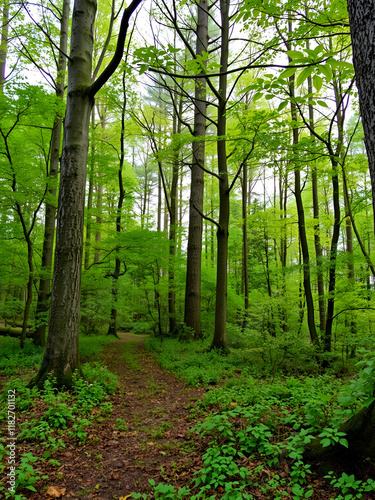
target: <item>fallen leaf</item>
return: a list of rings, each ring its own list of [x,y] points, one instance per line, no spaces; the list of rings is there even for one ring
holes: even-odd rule
[[[53,498],[59,498],[65,494],[66,492],[66,488],[63,488],[61,489],[56,486],[49,486],[47,490],[47,495],[51,496]]]
[[[120,497],[119,500],[126,500],[132,497],[132,494],[128,495],[127,495],[123,497]]]

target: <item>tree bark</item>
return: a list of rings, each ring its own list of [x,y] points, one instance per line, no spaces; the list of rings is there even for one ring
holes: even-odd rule
[[[316,165],[313,163],[311,170],[312,184],[313,218],[314,216],[314,242],[317,273],[318,302],[319,312],[319,328],[321,333],[325,332],[326,314],[324,292],[324,276],[322,267],[323,261],[323,257],[320,234],[319,216],[320,212],[319,207],[318,181]],[[310,132],[310,137],[314,140],[313,131],[315,127],[314,112],[311,102],[309,100],[309,121],[311,129]],[[312,79],[311,75],[308,79],[308,93],[312,95],[313,91]],[[307,41],[307,48],[309,48],[309,44]]]
[[[55,378],[57,387],[68,387],[72,385],[74,372],[81,374],[78,349],[80,302],[81,274],[83,247],[84,204],[85,198],[86,170],[90,117],[95,95],[117,68],[121,60],[130,16],[139,4],[141,0],[135,0],[125,9],[121,23],[116,50],[112,59],[95,82],[91,82],[93,41],[93,33],[96,10],[96,2],[92,0],[75,0],[72,19],[71,49],[68,68],[68,85],[59,197],[57,220],[55,262],[52,288],[48,339],[45,352],[39,372],[29,385],[41,386],[50,374]]]
[[[204,182],[204,173],[203,169],[205,162],[205,140],[195,140],[193,144],[193,161],[191,167],[191,175],[188,240],[187,255],[187,272],[185,298],[185,310],[184,321],[187,326],[193,329],[195,338],[200,338],[202,334],[201,329],[201,274],[202,240],[203,222],[200,214],[203,210]],[[195,81],[194,122],[194,136],[202,138],[206,133],[206,114],[207,110],[206,97],[206,82],[204,78],[200,78]],[[197,5],[198,12],[196,54],[200,55],[208,49],[208,0],[201,0]]]
[[[337,458],[345,458],[352,463],[355,460],[369,458],[375,460],[375,437],[374,433],[375,419],[375,401],[368,407],[364,407],[355,415],[340,426],[339,431],[344,432],[349,445],[348,450],[339,444],[323,448],[320,443],[320,438],[317,438],[307,445],[304,454],[304,458],[308,460],[319,460],[320,462],[337,463]]]
[[[118,174],[119,196],[117,205],[116,228],[117,235],[122,232],[122,209],[125,196],[125,192],[122,175],[125,157],[125,116],[127,99],[126,101],[125,71],[123,74],[122,81],[123,101],[121,109],[121,123],[120,146],[120,156]],[[115,268],[112,277],[112,290],[113,302],[111,310],[108,332],[108,335],[113,335],[118,338],[117,329],[117,304],[118,284],[118,280],[120,276],[121,262],[118,256],[118,248],[116,248]]]
[[[316,329],[315,322],[314,305],[311,287],[310,268],[310,260],[308,244],[306,232],[305,220],[305,216],[302,198],[300,172],[300,168],[296,161],[297,154],[293,161],[294,161],[294,166],[295,188],[294,192],[296,201],[298,220],[298,226],[302,253],[303,271],[303,281],[306,301],[307,319],[311,342],[315,345],[319,345],[319,338]],[[295,95],[294,83],[295,77],[294,75],[289,78],[289,89],[292,97],[291,106],[291,116],[293,124],[293,146],[296,147],[299,141],[297,123],[297,109],[293,99]],[[291,25],[290,23],[289,31],[291,31]]]
[[[229,199],[230,192],[229,189],[226,148],[226,127],[227,93],[227,75],[229,51],[229,12],[230,0],[220,0],[221,26],[221,44],[218,101],[217,134],[218,138],[217,145],[217,155],[219,179],[219,220],[217,232],[217,262],[216,285],[215,327],[211,348],[226,350],[227,288],[228,239],[229,229],[230,206]]]
[[[375,230],[375,120],[375,39],[374,35],[375,27],[375,19],[373,14],[375,10],[375,0],[347,0],[352,44],[353,60],[358,90],[360,108],[364,133],[364,140],[368,159],[372,190],[372,199],[374,219],[374,232]]]

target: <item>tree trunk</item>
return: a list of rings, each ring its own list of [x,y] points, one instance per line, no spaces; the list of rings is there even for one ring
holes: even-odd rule
[[[120,146],[120,157],[118,175],[119,191],[119,195],[117,207],[116,228],[116,232],[119,234],[122,230],[122,209],[125,196],[125,192],[122,175],[125,156],[125,122],[126,102],[125,71],[122,78],[123,101],[121,109],[121,123]],[[113,304],[111,310],[108,332],[108,335],[113,335],[118,338],[117,329],[117,304],[118,284],[118,280],[120,276],[121,261],[118,257],[118,248],[116,248],[116,253],[115,268],[112,277],[112,288]]]
[[[221,45],[218,102],[217,133],[218,138],[217,145],[217,155],[219,179],[219,220],[217,232],[217,257],[215,323],[215,329],[211,347],[226,351],[227,288],[228,239],[230,209],[229,196],[230,195],[229,188],[225,134],[226,136],[226,115],[227,93],[227,75],[229,51],[229,12],[230,0],[220,0],[221,26]]]
[[[87,155],[88,149],[90,116],[93,104],[93,98],[88,91],[91,83],[93,36],[93,29],[96,11],[96,4],[90,0],[76,0],[73,12],[71,50],[70,56],[66,112],[64,124],[64,139],[62,157],[57,222],[55,261],[49,321],[49,334],[45,354],[39,371],[33,382],[41,387],[50,373],[56,378],[57,386],[71,386],[73,374],[76,370],[80,373],[78,345],[78,335],[80,308],[81,270],[83,242],[84,209]]]
[[[375,40],[374,36],[375,26],[375,20],[373,14],[375,10],[375,0],[347,0],[348,8],[354,65],[359,96],[360,109],[362,116],[362,121],[364,132],[364,139],[369,163],[369,167],[372,189],[372,197],[374,220],[374,232],[375,230],[375,120]]]
[[[332,168],[332,192],[334,215],[334,220],[330,251],[328,289],[327,311],[326,328],[324,334],[324,352],[330,352],[332,340],[332,327],[334,316],[335,295],[336,275],[336,262],[341,220],[338,168],[338,159],[342,149],[343,139],[344,111],[342,107],[342,95],[339,82],[334,74],[333,84],[337,109],[337,120],[338,136],[337,145],[334,152],[329,142],[328,146]]]
[[[96,10],[96,3],[91,0],[75,0],[72,19],[71,54],[70,52],[64,135],[57,220],[55,261],[50,310],[49,333],[45,352],[39,372],[29,384],[41,387],[50,374],[55,378],[57,387],[70,387],[73,382],[73,375],[75,371],[81,374],[78,349],[81,276],[83,245],[84,206],[90,117],[95,95],[108,80],[121,62],[130,17],[141,1],[133,0],[125,10],[121,22],[116,49],[112,59],[97,79],[92,83],[91,75],[92,67],[93,34]]]
[[[189,226],[187,256],[187,271],[185,301],[185,310],[184,321],[187,326],[193,329],[195,338],[200,338],[202,334],[201,329],[201,268],[202,246],[202,218],[200,214],[203,210],[204,184],[204,173],[203,169],[205,162],[205,140],[198,140],[193,142],[193,161],[191,167],[191,178],[189,216]],[[195,81],[194,136],[199,137],[204,137],[206,133],[206,114],[207,110],[206,97],[206,82],[203,77]],[[201,56],[208,46],[208,0],[201,0],[197,5],[198,12],[196,54]]]
[[[9,0],[3,0],[2,7],[2,12],[0,12],[2,16],[1,23],[1,29],[0,52],[0,93],[2,93],[5,81],[6,67],[7,56],[8,50],[9,14]]]
[[[243,166],[242,189],[242,276],[244,300],[244,313],[242,325],[242,329],[245,329],[247,325],[247,320],[249,304],[249,281],[248,258],[248,244],[247,221],[247,213],[248,211],[247,206],[248,192],[247,194],[248,184],[247,180],[248,174],[248,165],[245,163]]]
[[[324,290],[324,275],[322,266],[323,262],[323,256],[320,236],[319,211],[318,181],[316,165],[313,163],[311,168],[312,184],[313,218],[314,216],[314,242],[316,262],[317,272],[318,303],[319,309],[319,328],[321,333],[325,332],[326,316]],[[314,138],[313,133],[315,126],[313,106],[309,100],[309,121],[311,129],[310,132],[310,137]],[[308,93],[311,94],[313,93],[312,79],[310,75],[308,78]],[[307,48],[309,48],[309,44],[307,41]]]
[[[91,233],[92,225],[92,209],[93,201],[94,183],[95,153],[95,148],[94,141],[92,141],[90,150],[89,171],[89,178],[88,180],[89,186],[87,198],[87,207],[86,211],[87,215],[86,227],[85,246],[84,265],[84,269],[88,269],[90,262]],[[94,109],[92,109],[91,116],[91,128],[93,132],[95,128],[95,114]]]
[[[345,458],[352,463],[360,459],[364,459],[369,458],[375,460],[375,436],[374,432],[375,424],[375,401],[368,407],[362,408],[359,412],[340,426],[339,431],[344,432],[349,445],[348,450],[339,444],[323,448],[320,443],[320,437],[313,440],[306,448],[304,454],[304,458],[308,460],[318,460],[322,462],[336,463],[337,458]]]
[[[47,321],[47,314],[49,306],[49,300],[53,254],[53,249],[55,230],[56,202],[56,190],[60,157],[60,148],[62,124],[62,116],[57,116],[54,122],[51,139],[50,148],[50,162],[48,176],[48,197],[46,202],[45,211],[44,237],[41,263],[43,275],[39,283],[38,301],[36,311],[36,323],[34,343],[44,346]],[[66,59],[64,55],[67,51],[70,4],[68,0],[63,1],[63,8],[60,29],[60,52],[57,72],[56,87],[56,96],[60,99],[64,99],[64,94],[66,63]]]
[[[310,260],[308,244],[306,232],[305,220],[305,216],[302,198],[301,188],[300,169],[299,165],[297,163],[297,153],[294,159],[294,166],[295,188],[294,192],[296,201],[298,220],[298,226],[302,253],[303,269],[303,281],[306,301],[307,319],[311,342],[315,345],[319,345],[319,338],[316,331],[314,309],[314,305],[311,287],[310,270]],[[298,134],[298,129],[296,124],[297,120],[297,111],[296,106],[292,99],[291,104],[291,116],[293,123],[293,146],[296,147],[299,141]],[[294,83],[295,77],[294,75],[289,78],[289,87],[291,96],[294,97]],[[291,22],[290,24],[290,32],[291,30]]]

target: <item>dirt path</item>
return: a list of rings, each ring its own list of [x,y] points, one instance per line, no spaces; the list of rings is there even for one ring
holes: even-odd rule
[[[107,367],[120,377],[121,387],[110,400],[113,405],[113,411],[109,419],[100,423],[96,422],[89,427],[89,437],[83,446],[69,446],[53,455],[61,464],[54,478],[50,475],[47,485],[55,484],[59,489],[66,488],[66,492],[63,498],[108,500],[127,496],[134,492],[149,492],[148,479],[153,478],[157,483],[163,481],[164,477],[172,478],[177,486],[185,484],[200,461],[201,454],[195,450],[193,442],[187,435],[192,423],[191,410],[196,400],[201,398],[204,389],[188,388],[172,374],[163,371],[157,364],[153,356],[146,350],[143,339],[135,335],[122,333],[119,340],[108,345],[103,353],[102,358]]]

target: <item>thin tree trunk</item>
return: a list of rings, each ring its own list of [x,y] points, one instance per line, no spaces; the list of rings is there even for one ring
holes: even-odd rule
[[[6,67],[8,48],[9,19],[9,0],[3,0],[2,7],[1,31],[0,48],[0,93],[2,93],[4,88],[6,72]]]
[[[219,179],[219,202],[220,206],[218,227],[217,232],[217,259],[215,321],[215,329],[211,348],[226,350],[227,291],[228,240],[230,209],[229,197],[230,193],[229,189],[226,148],[226,115],[227,93],[227,75],[229,51],[229,10],[230,0],[220,0],[221,26],[221,43],[220,66],[218,101],[217,134],[218,138],[217,145],[217,155]]]
[[[248,187],[248,164],[243,165],[242,190],[242,277],[244,300],[244,313],[242,325],[242,329],[245,329],[247,325],[247,320],[249,305],[249,280],[248,257],[248,244],[247,221],[247,215],[248,211],[247,206],[248,195],[247,191]]]
[[[319,345],[319,338],[316,331],[314,309],[314,305],[311,287],[310,268],[310,259],[306,231],[305,220],[305,216],[302,198],[301,187],[300,168],[297,162],[297,155],[295,152],[294,165],[294,171],[295,187],[294,192],[296,201],[298,220],[298,226],[302,253],[303,269],[303,279],[306,302],[307,316],[307,320],[311,342],[316,345]],[[294,83],[295,77],[294,75],[289,78],[289,89],[292,97],[291,106],[291,116],[293,123],[293,147],[296,148],[299,143],[297,121],[297,109],[293,100],[295,93]],[[292,28],[290,22],[289,24],[289,32]]]
[[[125,156],[125,114],[127,101],[126,100],[125,73],[124,71],[122,79],[122,87],[124,100],[123,101],[121,111],[121,123],[120,146],[120,157],[118,173],[119,196],[117,205],[116,228],[117,235],[122,232],[122,209],[125,196],[125,192],[122,175]],[[117,329],[117,306],[118,284],[118,280],[120,276],[121,262],[117,254],[119,249],[116,248],[115,268],[112,277],[112,288],[113,304],[111,310],[108,332],[108,335],[113,335],[118,338]]]
[[[323,255],[320,236],[319,211],[318,181],[316,165],[314,163],[311,170],[312,180],[313,217],[314,215],[314,243],[316,260],[317,272],[318,303],[319,309],[319,326],[321,334],[325,331],[326,317],[326,313],[324,291]],[[309,134],[312,138],[314,137],[312,131],[315,126],[313,106],[309,100],[309,121],[311,129]],[[313,91],[312,84],[312,78],[308,76],[308,91],[311,95]]]
[[[87,197],[87,206],[86,210],[87,216],[86,227],[85,248],[84,265],[84,269],[88,269],[90,262],[91,235],[92,223],[92,209],[93,203],[94,183],[95,153],[95,144],[93,140],[91,143],[89,163],[89,172],[88,181],[89,187]],[[95,128],[95,113],[93,107],[91,114],[91,128],[93,132]]]

